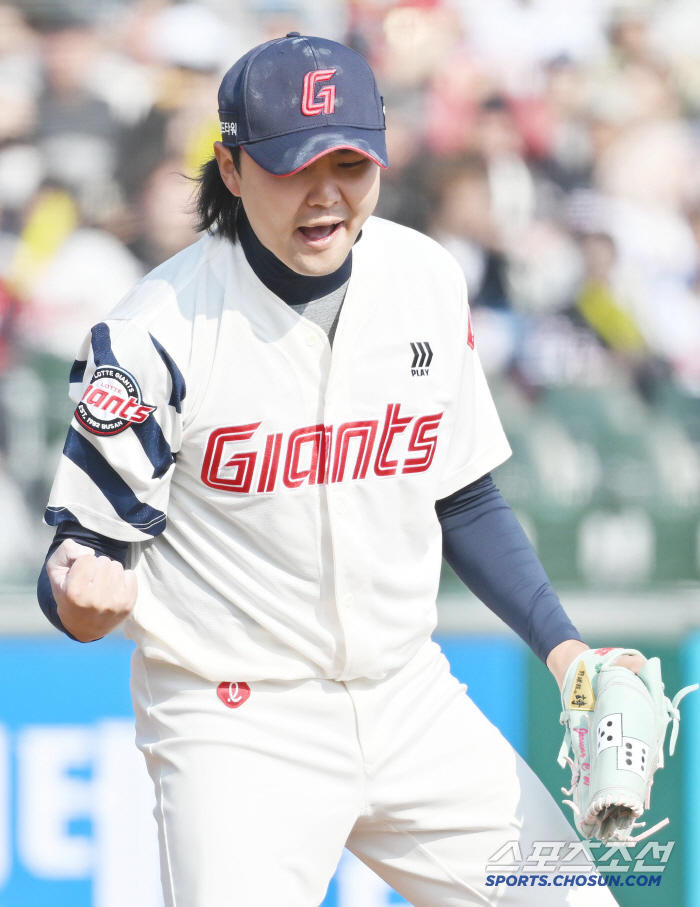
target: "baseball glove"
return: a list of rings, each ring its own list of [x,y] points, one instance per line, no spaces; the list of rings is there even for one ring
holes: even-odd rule
[[[668,755],[673,754],[678,733],[680,716],[678,704],[686,694],[698,688],[698,684],[684,688],[671,700],[665,696],[658,657],[647,660],[637,675],[614,663],[623,654],[641,655],[635,649],[603,648],[584,652],[568,669],[562,689],[562,711],[560,721],[566,729],[558,760],[562,768],[568,763],[572,770],[572,788],[561,790],[573,799],[562,801],[572,807],[579,832],[586,839],[632,842],[647,837],[669,823],[668,818],[633,839],[632,832],[646,823],[637,821],[648,807],[654,772],[664,765],[664,745],[668,723],[673,722]],[[568,755],[571,748],[573,759]]]

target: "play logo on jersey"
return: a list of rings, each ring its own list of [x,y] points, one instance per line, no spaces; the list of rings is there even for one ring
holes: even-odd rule
[[[231,709],[238,708],[246,702],[252,693],[247,683],[243,682],[223,682],[218,685],[217,691],[217,695],[224,705]]]
[[[123,431],[131,425],[143,423],[157,407],[143,403],[140,387],[131,374],[117,366],[101,366],[96,369],[91,381],[75,411],[75,417],[86,430],[99,435],[114,435]]]
[[[428,341],[421,342],[417,341],[409,343],[413,354],[413,358],[411,366],[411,374],[413,377],[420,376],[429,376],[429,368],[433,358],[433,352]]]

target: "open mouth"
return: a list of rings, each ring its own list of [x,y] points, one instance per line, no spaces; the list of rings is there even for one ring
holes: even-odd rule
[[[335,233],[343,222],[337,222],[335,223],[313,226],[305,226],[299,227],[299,230],[306,239],[310,241],[317,241],[326,239]]]

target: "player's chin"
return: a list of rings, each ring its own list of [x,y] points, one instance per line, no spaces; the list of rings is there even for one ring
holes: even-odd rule
[[[331,235],[318,239],[311,239],[305,236],[300,230],[296,230],[294,236],[294,270],[309,276],[320,276],[331,273],[339,268],[345,260],[352,246],[352,241],[344,224],[339,224]]]

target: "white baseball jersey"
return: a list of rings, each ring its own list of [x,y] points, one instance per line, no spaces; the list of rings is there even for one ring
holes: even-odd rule
[[[180,665],[210,680],[379,679],[411,658],[434,630],[441,559],[441,533],[434,502],[474,481],[505,460],[510,453],[474,347],[463,275],[455,261],[435,242],[412,230],[371,217],[354,249],[352,274],[332,350],[325,333],[268,290],[253,273],[240,246],[208,235],[151,272],[87,338],[72,373],[72,395],[78,404],[47,510],[49,523],[70,515],[92,530],[129,543],[140,594],[126,630],[148,656]]]

